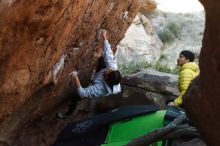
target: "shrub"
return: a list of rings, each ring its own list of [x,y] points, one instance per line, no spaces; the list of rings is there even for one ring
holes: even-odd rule
[[[139,62],[132,61],[126,64],[119,64],[119,68],[120,72],[124,75],[126,75],[138,72],[142,70],[151,66],[151,65],[146,62],[143,61]]]
[[[175,37],[179,37],[181,32],[181,29],[179,25],[173,22],[170,22],[170,24],[169,22],[167,26],[171,33],[172,32],[173,33]]]
[[[181,31],[181,27],[177,24],[173,22],[169,22],[167,25],[166,24],[162,30],[159,30],[158,35],[161,40],[165,45],[165,43],[169,43],[171,42],[176,38],[180,36]]]
[[[158,35],[161,41],[165,44],[165,43],[169,43],[176,38],[174,36],[168,29],[163,29],[165,30],[159,31]]]
[[[162,72],[174,74],[178,74],[179,68],[177,66],[173,69],[171,69],[168,65],[164,64],[159,63],[161,62],[156,62],[153,66],[154,69],[160,72]]]
[[[161,62],[157,62],[154,64],[150,64],[143,61],[141,62],[137,62],[131,61],[133,62],[130,62],[126,64],[120,64],[119,67],[119,71],[120,71],[122,75],[126,75],[136,73],[147,68],[152,68],[158,71],[168,73],[174,74],[178,74],[179,69],[180,68],[176,67],[173,69],[171,69],[168,65],[164,64],[159,63]]]

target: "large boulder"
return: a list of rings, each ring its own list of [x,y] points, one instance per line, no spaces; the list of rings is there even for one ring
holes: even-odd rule
[[[63,122],[58,122],[55,118],[55,113],[67,106],[70,98],[74,96],[68,82],[68,75],[73,69],[77,70],[84,86],[87,84],[101,54],[102,42],[100,42],[98,30],[101,28],[107,29],[109,40],[112,44],[113,51],[116,51],[116,45],[123,37],[125,32],[138,12],[139,8],[142,4],[141,0],[112,1],[94,0],[87,0],[83,1],[77,0],[72,1],[66,0],[61,1],[57,0],[40,0],[36,1],[30,0],[2,0],[0,4],[0,75],[0,145],[15,145],[19,146],[23,145],[36,146],[50,145],[56,137],[56,136],[65,124],[81,117],[78,115]]]
[[[122,97],[126,99],[132,99],[137,102],[140,101],[144,101],[144,99],[150,103],[158,104],[162,110],[166,107],[165,103],[167,99],[176,97],[179,93],[177,86],[177,84],[178,76],[176,75],[165,73],[159,72],[151,69],[147,69],[140,72],[126,76],[122,81],[122,86],[123,88],[122,93]]]
[[[140,13],[134,19],[132,24],[128,29],[123,40],[121,41],[117,47],[118,48],[116,54],[118,61],[119,64],[126,64],[130,62],[146,62],[151,63],[159,60],[160,56],[161,56],[161,52],[163,48],[163,44],[159,38],[153,26],[151,21],[144,15]]]
[[[146,69],[142,71],[137,73],[126,76],[123,80],[122,83],[126,85],[134,86],[148,90],[155,92],[168,93],[166,94],[174,95],[178,95],[179,92],[177,86],[178,75],[171,74],[167,73],[160,72],[152,69]]]
[[[105,1],[97,0],[91,1],[45,0],[32,1],[18,0],[1,0],[0,5],[0,75],[0,144],[4,146],[11,145],[21,146],[22,145],[50,145],[57,134],[68,121],[62,122],[57,122],[54,117],[55,112],[64,107],[66,102],[71,95],[71,91],[68,85],[66,77],[73,68],[78,69],[84,82],[88,80],[99,56],[97,34],[97,29],[104,27],[109,31],[109,37],[113,47],[115,47],[134,18],[140,6],[140,1],[136,0],[116,1]],[[220,78],[218,78],[220,69],[220,37],[219,14],[220,2],[216,0],[200,0],[205,7],[206,15],[206,26],[204,34],[203,43],[200,59],[200,66],[201,70],[200,77],[196,79],[194,84],[189,89],[187,93],[185,102],[188,115],[201,132],[208,145],[215,146],[220,145],[219,133],[220,129],[220,101],[219,97],[220,93]],[[76,120],[80,115],[68,120]],[[58,60],[60,60],[60,65],[55,65]],[[55,87],[52,83],[57,83]],[[58,71],[63,68],[62,72]]]

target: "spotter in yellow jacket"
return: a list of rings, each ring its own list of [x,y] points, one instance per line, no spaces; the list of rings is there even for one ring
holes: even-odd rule
[[[185,64],[181,66],[179,73],[178,86],[180,93],[178,97],[174,100],[174,105],[176,106],[180,106],[178,105],[182,104],[183,100],[182,98],[186,91],[192,79],[193,80],[197,75],[198,77],[199,72],[199,68],[196,63],[192,62],[188,62],[190,63],[185,63]]]
[[[177,65],[179,65],[181,67],[179,71],[178,86],[180,93],[178,97],[174,100],[175,101],[170,103],[167,105],[172,105],[177,106],[181,105],[183,101],[183,96],[185,93],[190,83],[195,77],[199,75],[199,68],[197,64],[193,62],[195,57],[194,58],[194,54],[191,51],[185,50],[181,52],[177,61]]]

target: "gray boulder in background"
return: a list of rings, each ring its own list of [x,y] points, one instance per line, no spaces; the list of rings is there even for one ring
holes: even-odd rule
[[[159,72],[151,69],[147,69],[140,72],[133,74],[127,76],[123,78],[122,83],[122,91],[121,96],[126,99],[127,97],[127,100],[131,98],[131,99],[136,100],[136,101],[145,99],[149,102],[158,104],[162,110],[163,109],[165,108],[165,103],[166,99],[176,97],[179,93],[177,86],[178,79],[178,75],[176,75],[165,73]]]

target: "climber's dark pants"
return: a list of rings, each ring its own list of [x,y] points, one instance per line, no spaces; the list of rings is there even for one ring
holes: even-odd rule
[[[67,111],[65,114],[65,115],[70,116],[72,114],[76,107],[79,100],[80,101],[82,99],[75,91],[75,94],[73,95],[75,95],[72,99]]]

